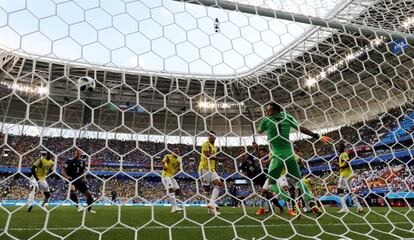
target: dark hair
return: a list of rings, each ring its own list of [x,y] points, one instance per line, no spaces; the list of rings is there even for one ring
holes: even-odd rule
[[[260,148],[259,151],[263,151],[268,152],[268,149],[264,147],[262,148]]]
[[[48,160],[52,159],[52,155],[48,150],[46,153],[46,159]]]
[[[340,142],[338,146],[338,150],[341,152],[345,151],[346,147],[346,146],[344,142]]]
[[[281,106],[275,102],[272,102],[268,103],[268,106],[272,106],[273,110],[277,112],[281,112],[282,110]]]
[[[216,132],[211,130],[207,132],[210,134],[216,135]]]

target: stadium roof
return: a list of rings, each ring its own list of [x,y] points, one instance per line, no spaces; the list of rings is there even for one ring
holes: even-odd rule
[[[344,33],[324,28],[315,28],[311,34],[300,39],[282,54],[277,55],[277,62],[268,62],[266,66],[249,75],[222,79],[218,78],[213,81],[193,75],[181,75],[166,73],[137,72],[130,69],[93,65],[34,57],[27,53],[3,51],[0,53],[3,71],[0,77],[1,82],[10,83],[14,79],[23,86],[48,86],[48,94],[28,94],[21,91],[17,95],[7,95],[13,91],[5,85],[0,85],[2,99],[0,103],[4,122],[17,123],[28,117],[31,121],[24,124],[79,129],[100,129],[115,132],[127,132],[132,131],[153,134],[175,134],[194,135],[213,128],[220,134],[239,135],[250,135],[253,131],[252,122],[257,121],[262,115],[261,106],[272,99],[282,104],[302,122],[309,127],[316,129],[338,126],[369,118],[391,107],[399,105],[413,98],[413,60],[409,57],[414,55],[412,46],[408,46],[402,54],[394,54],[389,51],[389,42],[381,39],[366,38],[357,34]],[[387,1],[378,1],[374,4],[365,5],[367,9],[351,20],[358,23],[376,19],[377,27],[390,28],[389,20],[398,16],[401,23],[407,16],[393,11],[395,3]],[[79,93],[75,83],[78,78],[86,75],[96,78],[98,82],[97,89],[91,93]],[[406,3],[394,8],[410,14],[414,8]],[[351,61],[343,61],[352,53],[357,53],[363,51]],[[358,1],[358,6],[363,4],[371,1]],[[382,12],[384,6],[390,11]],[[308,81],[316,77],[316,81]],[[341,19],[340,13],[336,18]]]
[[[232,78],[254,74],[260,68],[273,68],[287,62],[281,56],[305,40],[318,41],[330,34],[313,36],[313,40],[308,39],[318,30],[315,26],[237,12],[168,0],[145,0],[124,2],[120,0],[84,1],[77,0],[54,3],[48,0],[44,0],[40,5],[38,1],[28,0],[26,5],[24,1],[8,1],[0,3],[0,44],[10,49],[36,56],[70,62],[88,64],[94,67],[105,67],[129,70],[141,73],[190,75],[210,79],[213,74],[215,78]],[[274,1],[248,0],[243,2],[264,7],[325,18],[333,18],[345,12],[342,17],[346,19],[353,19],[362,11],[369,7],[371,1],[360,1],[356,2],[341,0],[316,0]],[[219,21],[219,31],[215,32],[215,18]],[[304,49],[313,45],[307,44]]]

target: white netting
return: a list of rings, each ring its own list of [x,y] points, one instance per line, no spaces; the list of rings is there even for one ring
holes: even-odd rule
[[[388,239],[413,237],[414,176],[413,151],[414,116],[413,45],[414,5],[412,1],[364,0],[225,1],[113,0],[53,0],[0,0],[0,195],[0,239],[222,239],[315,238]],[[333,139],[329,144],[293,131],[290,135],[295,151],[304,161],[300,191],[282,192],[272,188],[282,206],[294,193],[297,206],[294,216],[272,210],[256,216],[260,204],[270,204],[262,190],[259,172],[250,175],[241,148],[250,153],[253,165],[266,174],[262,160],[268,158],[269,146],[266,136],[257,132],[267,104],[277,102],[304,127]],[[98,213],[76,212],[63,169],[66,161],[74,155],[80,149],[86,156],[85,179],[94,198],[93,209]],[[215,203],[221,206],[220,215],[208,213],[206,207],[212,193],[206,194],[198,168],[203,154],[201,145],[206,142],[210,129],[216,132],[217,157],[225,160],[215,166],[222,186],[211,191],[219,193]],[[55,164],[47,178],[52,196],[44,209],[40,207],[43,194],[38,190],[31,213],[26,210],[31,184],[31,168],[43,151],[50,151]],[[161,178],[164,156],[180,148],[182,163],[174,177],[182,191],[177,197],[167,194]],[[353,175],[346,180],[340,179],[338,158],[343,143],[349,156]],[[184,213],[170,213],[175,198]],[[87,208],[85,195],[77,192],[81,205]],[[317,205],[322,215],[306,211]],[[80,90],[79,84],[85,84],[92,90]],[[276,182],[283,189],[284,180]],[[251,146],[253,142],[260,144],[256,149]],[[310,190],[304,193],[305,184]]]

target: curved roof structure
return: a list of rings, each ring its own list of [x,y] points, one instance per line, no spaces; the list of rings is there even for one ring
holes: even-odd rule
[[[258,69],[273,67],[286,62],[281,56],[305,40],[318,41],[331,34],[322,32],[315,26],[272,18],[246,14],[234,11],[228,11],[218,8],[212,8],[170,0],[139,0],[125,2],[120,0],[109,0],[84,2],[76,0],[55,3],[49,0],[45,0],[40,4],[33,0],[23,1],[4,2],[0,6],[0,34],[5,37],[0,38],[0,44],[13,51],[23,52],[35,56],[80,64],[87,64],[94,67],[106,67],[153,74],[165,73],[186,76],[190,75],[208,79],[212,77],[221,79],[248,76],[256,73]],[[289,12],[330,19],[340,18],[347,21],[354,19],[371,5],[373,1],[322,0],[292,1],[272,1],[250,0],[245,2],[266,7],[270,9],[280,9]],[[313,45],[307,44],[303,50]],[[318,37],[313,35],[318,32]]]

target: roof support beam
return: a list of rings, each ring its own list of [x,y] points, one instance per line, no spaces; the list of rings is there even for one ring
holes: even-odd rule
[[[389,39],[398,39],[405,38],[409,43],[414,44],[414,35],[398,32],[393,32],[371,27],[339,22],[333,20],[310,16],[273,9],[241,3],[235,1],[221,0],[173,0],[181,2],[202,5],[208,7],[220,8],[226,10],[242,12],[243,13],[256,15],[290,21],[339,30],[344,32],[355,33],[367,36],[383,37]]]

